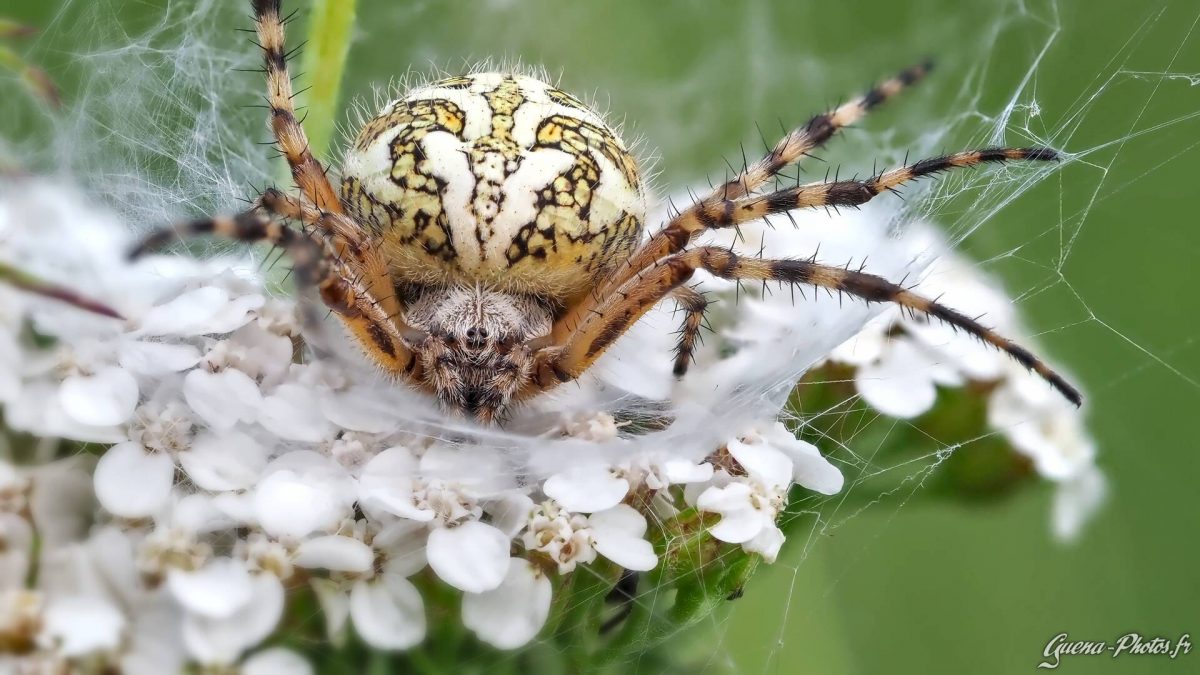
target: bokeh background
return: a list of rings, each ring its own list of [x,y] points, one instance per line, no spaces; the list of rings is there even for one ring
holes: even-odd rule
[[[778,564],[760,574],[728,612],[690,637],[700,663],[747,672],[1032,673],[1052,635],[1111,641],[1131,631],[1174,639],[1188,632],[1200,646],[1200,513],[1196,500],[1200,447],[1191,419],[1200,404],[1200,229],[1196,215],[1196,178],[1200,171],[1200,39],[1194,2],[993,1],[723,2],[688,1],[579,3],[510,1],[397,3],[360,0],[360,17],[343,94],[369,98],[371,89],[414,68],[421,73],[497,56],[545,66],[569,91],[590,94],[657,158],[659,191],[669,192],[722,173],[723,157],[740,163],[739,143],[758,149],[757,122],[772,138],[780,120],[789,125],[928,54],[940,62],[935,76],[820,153],[845,173],[868,172],[873,162],[896,163],[907,148],[1046,141],[1081,157],[982,221],[969,192],[938,204],[938,221],[964,237],[959,246],[1003,280],[1046,350],[1081,381],[1088,396],[1088,415],[1110,483],[1110,501],[1076,544],[1054,542],[1047,523],[1052,491],[1048,484],[999,501],[970,504],[892,497],[788,547]],[[122,95],[119,75],[105,74],[108,91],[98,92],[73,56],[79,45],[121,47],[120,27],[135,36],[156,25],[156,43],[175,44],[171,36],[198,29],[186,22],[160,26],[164,2],[3,0],[0,14],[48,29],[28,53],[60,82],[66,105]],[[1200,648],[1176,662],[1149,656],[1067,658],[1061,673],[1179,673],[1200,671]],[[0,132],[22,153],[54,145],[48,127],[15,112],[0,122]],[[227,89],[232,128],[258,116],[243,109],[257,76],[228,70],[216,74],[211,86]],[[235,45],[234,28],[250,26],[240,3],[226,2],[202,15]],[[117,133],[73,140],[94,145],[92,158],[132,146]],[[141,86],[136,59],[127,59],[130,87]],[[0,96],[16,96],[15,82],[4,80]],[[162,128],[188,124],[164,113]],[[34,160],[55,169],[52,152]]]

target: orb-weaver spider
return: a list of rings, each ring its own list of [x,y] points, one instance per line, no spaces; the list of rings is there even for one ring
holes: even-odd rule
[[[704,230],[729,227],[795,209],[862,204],[911,180],[944,170],[1012,160],[1055,160],[1058,154],[1047,148],[987,148],[927,159],[862,180],[833,180],[760,194],[766,182],[928,72],[928,64],[912,67],[785,135],[768,154],[679,213],[645,242],[646,193],[636,162],[613,131],[579,100],[532,77],[485,72],[445,79],[412,89],[365,124],[344,158],[339,191],[309,149],[304,131],[294,112],[279,0],[252,0],[267,77],[271,127],[301,194],[294,196],[267,188],[251,209],[231,217],[204,218],[148,237],[134,254],[160,247],[174,237],[206,233],[281,246],[292,256],[299,281],[313,285],[375,363],[390,374],[435,394],[446,406],[488,423],[497,420],[509,406],[579,377],[643,314],[669,295],[687,311],[675,357],[675,374],[685,374],[707,306],[703,295],[684,285],[698,269],[729,280],[769,280],[836,290],[871,301],[890,302],[951,324],[1004,351],[1079,405],[1080,393],[1029,351],[958,312],[875,275],[798,259],[769,260],[742,256],[722,247],[687,247]],[[289,229],[287,219],[312,228]]]

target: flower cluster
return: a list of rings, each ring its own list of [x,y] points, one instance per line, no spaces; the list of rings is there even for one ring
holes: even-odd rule
[[[870,308],[821,299],[793,305],[785,292],[729,304],[691,376],[676,384],[669,375],[669,311],[656,312],[632,331],[579,387],[538,400],[501,432],[449,419],[426,400],[378,377],[299,302],[271,295],[251,261],[161,255],[131,265],[124,260],[132,238],[122,224],[56,184],[32,182],[0,195],[0,255],[85,290],[119,310],[125,320],[100,317],[0,288],[0,399],[8,427],[43,438],[85,443],[99,451],[49,463],[37,459],[55,448],[33,447],[29,461],[0,464],[0,656],[50,664],[81,661],[118,665],[124,673],[174,673],[189,662],[253,674],[304,672],[309,667],[297,653],[262,643],[287,629],[289,599],[303,590],[317,599],[330,641],[340,643],[350,630],[375,650],[403,650],[419,645],[429,632],[431,589],[453,589],[463,625],[484,643],[503,650],[521,647],[539,635],[551,614],[555,588],[585,565],[646,572],[665,565],[667,524],[687,519],[713,539],[773,562],[785,540],[778,523],[793,488],[834,495],[844,484],[840,469],[776,420],[797,377],[827,356],[856,364],[860,394],[884,413],[905,418],[932,404],[929,389],[973,379],[992,380],[992,422],[1050,478],[1074,484],[1094,471],[1091,448],[1074,415],[995,355],[979,352],[919,321]],[[863,219],[834,226],[816,220],[775,243],[773,255],[809,254],[814,246],[879,257],[885,272],[902,272],[914,263]],[[960,305],[995,312],[1009,326],[1008,303],[961,261],[946,257],[950,286],[980,289]],[[709,279],[717,294],[731,290]]]

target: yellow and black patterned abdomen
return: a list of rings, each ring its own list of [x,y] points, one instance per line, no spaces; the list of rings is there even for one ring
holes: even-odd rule
[[[413,90],[391,104],[363,127],[343,164],[342,198],[351,215],[376,233],[395,278],[415,283],[487,285],[504,291],[533,293],[565,302],[587,290],[599,275],[628,256],[640,241],[647,200],[635,161],[613,131],[578,99],[531,77],[485,73],[446,79]]]

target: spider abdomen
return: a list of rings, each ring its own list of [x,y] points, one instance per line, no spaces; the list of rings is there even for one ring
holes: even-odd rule
[[[352,215],[377,231],[391,272],[400,280],[424,284],[482,283],[497,288],[567,301],[591,287],[593,279],[629,255],[639,242],[647,202],[637,164],[617,135],[600,117],[575,98],[536,79],[524,76],[483,73],[442,80],[410,91],[365,125],[345,158],[342,174],[342,198]]]

